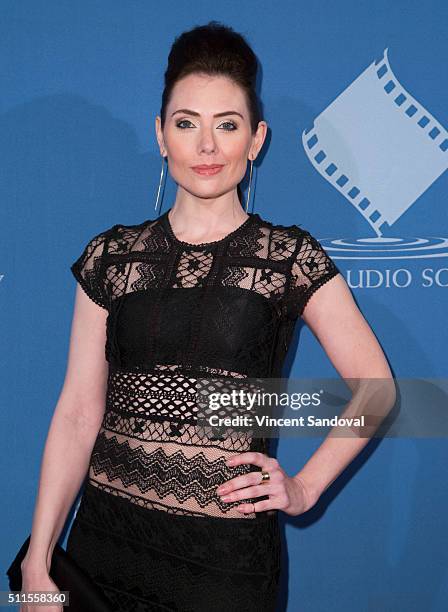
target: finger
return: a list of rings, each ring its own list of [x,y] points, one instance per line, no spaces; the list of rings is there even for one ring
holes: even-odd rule
[[[224,483],[218,487],[216,491],[218,495],[231,493],[233,491],[247,486],[259,484],[261,480],[259,472],[250,472],[250,473],[241,475],[234,478]]]
[[[271,499],[267,500],[262,500],[255,503],[255,512],[262,512],[270,510],[276,510],[278,509],[278,505],[276,504],[275,500]]]
[[[226,461],[226,466],[234,466],[242,464],[250,464],[257,465],[262,467],[266,461],[267,457],[265,454],[253,451],[249,451],[230,457]]]
[[[279,508],[275,505],[275,501],[269,500],[263,500],[253,503],[249,503],[241,504],[235,508],[240,512],[246,514],[256,512],[260,512],[270,510],[275,510]]]
[[[258,452],[248,452],[233,456],[232,456],[226,460],[226,466],[235,466],[241,464],[251,464],[256,465],[263,470],[266,470],[272,473],[276,470],[281,470],[281,468],[277,458]]]
[[[271,494],[273,493],[271,485],[256,485],[236,490],[229,494],[226,494],[221,497],[222,501],[227,503],[237,501],[244,499],[257,497]]]
[[[235,477],[219,486],[217,491],[219,495],[224,489],[228,492],[235,490],[244,486],[259,484],[265,485],[274,483],[275,484],[282,483],[285,478],[285,474],[279,467],[277,463],[273,463],[271,467],[265,466],[266,471],[269,473],[269,480],[263,480],[261,471],[254,471]]]

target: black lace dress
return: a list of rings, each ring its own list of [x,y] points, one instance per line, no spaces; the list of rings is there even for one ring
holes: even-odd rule
[[[272,612],[276,608],[281,552],[277,510],[243,514],[235,509],[245,501],[223,502],[216,492],[218,486],[238,475],[261,469],[251,463],[228,468],[224,460],[237,453],[253,450],[269,454],[269,439],[251,439],[248,435],[204,437],[196,426],[194,384],[197,377],[279,377],[296,321],[311,295],[340,271],[313,235],[296,225],[286,226],[272,224],[254,213],[225,238],[211,243],[190,244],[175,238],[167,213],[134,226],[116,225],[92,238],[70,269],[88,296],[108,312],[105,354],[109,367],[105,414],[91,455],[89,471],[81,501],[68,537],[67,551],[102,588],[115,610],[126,612],[168,610],[186,612]]]

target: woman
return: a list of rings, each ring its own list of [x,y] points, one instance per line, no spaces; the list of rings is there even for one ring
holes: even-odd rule
[[[232,435],[200,435],[194,398],[195,379],[211,377],[279,377],[295,325],[300,316],[308,323],[342,377],[391,377],[391,373],[378,343],[355,304],[342,275],[316,239],[298,225],[279,226],[243,210],[239,183],[263,146],[268,125],[262,119],[255,90],[257,59],[244,38],[225,26],[212,22],[177,37],[170,53],[160,116],[156,118],[157,141],[178,188],[174,205],[158,217],[130,226],[117,224],[93,237],[71,269],[78,281],[67,374],[47,440],[30,546],[22,568],[28,589],[45,588],[52,551],[87,471],[88,479],[68,538],[67,551],[104,591],[114,610],[275,611],[280,568],[279,510],[294,517],[308,510],[367,441],[327,439],[296,476],[287,476],[275,458],[269,456],[267,440],[253,438],[241,431]]]

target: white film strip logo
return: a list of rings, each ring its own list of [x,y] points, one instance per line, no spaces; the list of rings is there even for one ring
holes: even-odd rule
[[[315,119],[312,128],[303,132],[302,141],[306,154],[316,170],[343,195],[368,222],[377,237],[347,242],[334,240],[325,245],[331,252],[352,251],[348,258],[397,258],[448,257],[448,240],[442,237],[420,238],[387,238],[382,234],[398,220],[448,167],[448,134],[446,129],[401,86],[390,68],[386,49],[381,60],[374,62]]]

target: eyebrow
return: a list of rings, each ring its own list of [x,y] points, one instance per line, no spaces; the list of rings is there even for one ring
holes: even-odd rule
[[[213,116],[216,117],[221,117],[231,115],[237,115],[244,119],[243,115],[236,111],[232,110],[230,111],[226,111],[214,114]],[[197,112],[189,109],[179,109],[174,112],[173,112],[171,116],[173,116],[178,113],[188,114],[194,116],[200,116],[200,113]]]

